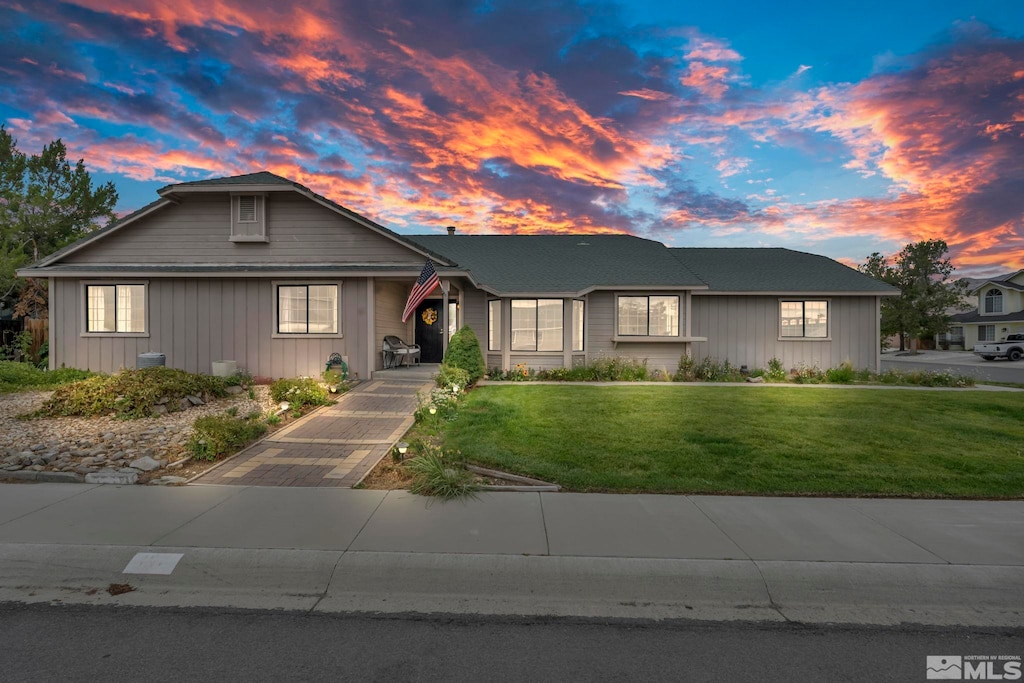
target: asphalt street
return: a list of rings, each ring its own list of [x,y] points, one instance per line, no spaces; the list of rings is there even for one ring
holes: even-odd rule
[[[1024,384],[1024,361],[1013,362],[1003,359],[986,361],[970,354],[950,352],[944,354],[940,352],[927,352],[920,358],[887,354],[882,357],[882,370],[895,369],[910,371],[917,370],[934,371],[946,371],[956,374],[970,376],[983,381]]]
[[[1024,655],[1024,631],[1017,629],[810,627],[792,623],[710,623],[444,616],[372,615],[226,611],[205,609],[101,608],[7,604],[0,604],[0,650],[3,664],[0,679],[15,681],[286,681],[349,680],[372,681],[607,681],[924,681],[927,655]]]

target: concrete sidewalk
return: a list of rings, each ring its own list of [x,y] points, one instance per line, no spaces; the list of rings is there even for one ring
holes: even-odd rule
[[[196,604],[297,609],[470,612],[674,618],[783,619],[893,623],[900,621],[1024,626],[1024,501],[1001,502],[521,493],[485,493],[476,501],[441,503],[402,492],[224,486],[171,488],[36,484],[0,486],[0,600],[65,600],[127,604]],[[138,551],[183,554],[179,566],[169,576],[123,575],[124,566]],[[95,590],[125,580],[138,589],[116,599]]]

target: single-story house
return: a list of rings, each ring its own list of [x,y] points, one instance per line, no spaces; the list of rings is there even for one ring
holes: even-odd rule
[[[961,337],[964,348],[970,350],[975,344],[1003,340],[1008,334],[1024,333],[1024,269],[994,279],[984,280],[974,286],[968,291],[968,295],[976,298],[978,305],[975,310],[953,315],[948,335],[953,338]]]
[[[762,368],[775,356],[788,367],[804,365],[826,368],[848,361],[858,368],[879,369],[879,300],[896,290],[825,257],[783,249],[670,248],[658,242],[627,235],[460,235],[400,235],[279,175],[258,173],[164,186],[154,202],[18,272],[22,276],[48,278],[50,293],[50,364],[109,372],[134,365],[141,352],[163,352],[170,367],[209,373],[213,361],[234,360],[253,375],[267,377],[318,375],[332,352],[345,357],[353,374],[365,378],[382,368],[382,338],[391,334],[422,347],[422,362],[440,362],[452,331],[467,324],[477,333],[488,367],[510,368],[520,363],[534,368],[570,366],[608,355],[648,360],[648,367],[674,372],[683,353]],[[442,283],[405,324],[400,318],[412,287],[428,258],[434,265]]]

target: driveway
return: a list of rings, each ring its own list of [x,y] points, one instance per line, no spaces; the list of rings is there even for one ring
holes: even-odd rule
[[[898,355],[899,352],[889,352],[882,355],[882,369],[945,371],[972,377],[980,381],[1019,383],[1024,384],[1024,361],[1013,362],[1001,359],[988,362],[968,351],[922,351],[915,355]]]

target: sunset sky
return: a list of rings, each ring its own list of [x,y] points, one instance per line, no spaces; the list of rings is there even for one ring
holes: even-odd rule
[[[782,246],[821,253],[854,265],[874,251],[892,254],[911,240],[943,238],[960,273],[981,276],[1024,268],[1024,5],[1018,0],[856,2],[534,2],[530,0],[271,1],[217,0],[0,0],[0,120],[30,153],[59,136],[100,180],[114,180],[123,213],[154,200],[156,189],[169,183],[265,170],[289,177],[401,233],[440,231],[452,224],[464,232],[629,232],[677,246]]]

